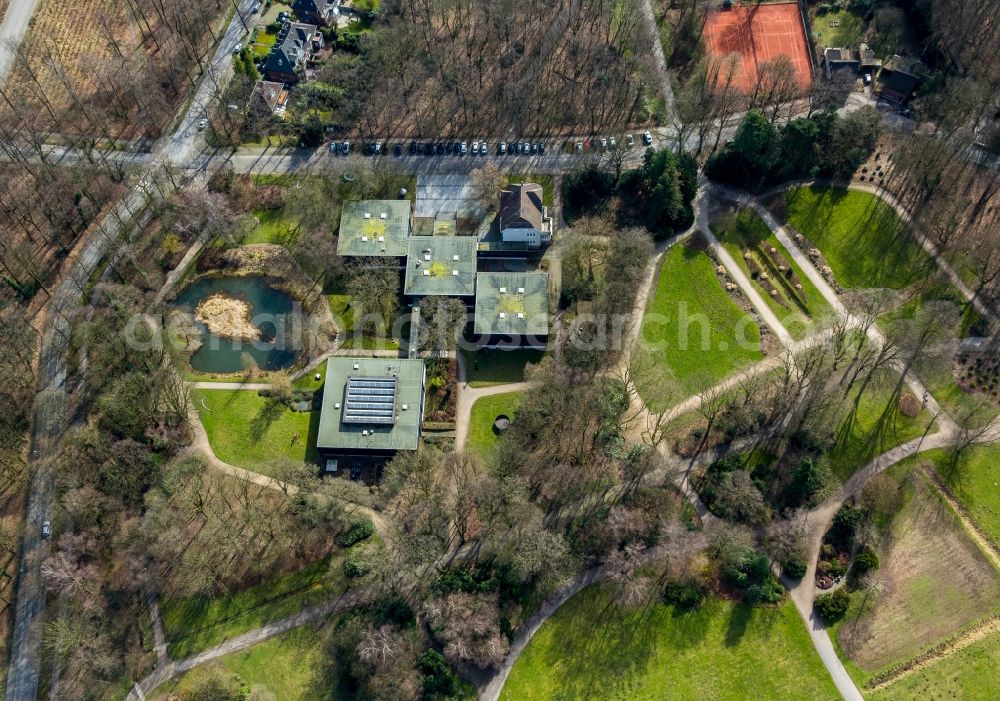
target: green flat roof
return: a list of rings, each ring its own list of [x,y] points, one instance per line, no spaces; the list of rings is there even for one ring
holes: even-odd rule
[[[473,236],[434,236],[410,238],[408,247],[404,287],[404,294],[416,296],[440,295],[449,296],[473,296],[476,290],[476,255],[477,239]]]
[[[425,368],[423,361],[417,359],[332,357],[327,360],[326,377],[316,444],[319,449],[384,450],[414,450],[418,447],[423,407]],[[395,379],[394,419],[387,421],[381,408],[371,411],[373,418],[371,424],[364,422],[365,397],[347,397],[348,380],[352,380],[352,392],[357,392],[357,385],[374,385],[377,390],[385,393],[389,378]],[[359,378],[374,378],[372,383],[358,382]],[[352,412],[346,416],[349,398]]]
[[[482,272],[477,274],[474,332],[479,335],[527,335],[540,336],[548,334],[548,274],[543,272]]]
[[[401,257],[406,255],[408,238],[410,233],[410,202],[406,200],[364,200],[343,203],[337,249],[338,254],[344,256],[378,256]]]

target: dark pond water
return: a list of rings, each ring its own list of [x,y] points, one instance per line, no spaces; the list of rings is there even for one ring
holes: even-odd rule
[[[293,308],[294,300],[286,293],[269,286],[260,278],[254,277],[201,278],[183,290],[174,302],[175,306],[192,314],[200,301],[218,292],[245,301],[251,306],[251,320],[262,332],[261,341],[250,342],[221,338],[211,334],[203,324],[195,322],[202,332],[202,346],[189,358],[193,370],[206,373],[230,373],[243,371],[242,354],[247,352],[262,370],[278,370],[291,366],[299,355],[298,340],[293,333]]]

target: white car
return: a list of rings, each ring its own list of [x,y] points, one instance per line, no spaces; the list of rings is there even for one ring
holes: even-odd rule
[[[616,141],[615,136],[614,138],[613,136],[609,138],[609,145],[611,148],[615,148],[617,144]]]
[[[608,147],[608,143],[607,139],[602,137],[600,140],[600,146],[602,150],[606,150]]]
[[[628,134],[625,139],[627,147],[633,147],[635,143],[635,142],[634,138],[632,134]]]
[[[480,142],[480,153],[483,157],[488,155],[488,143],[484,140]]]
[[[243,46],[242,42],[238,42],[235,46],[233,50],[233,54],[239,54],[242,50]]]
[[[467,142],[464,141],[460,143],[459,151],[461,155],[465,155],[468,151],[468,147]]]
[[[251,13],[255,14],[259,12],[261,8],[261,4],[260,2],[256,2],[252,7],[251,9]]]
[[[199,119],[196,126],[197,126],[198,131],[203,131],[207,126],[208,122],[206,118],[201,118],[203,119]]]
[[[44,538],[49,538],[51,534],[51,524],[49,520],[43,522],[41,529],[41,536]]]
[[[474,141],[473,140],[471,149],[472,155],[478,155],[479,151],[479,143],[478,141]]]
[[[576,152],[578,153],[582,153],[584,149],[584,146],[582,142],[576,142],[575,147]]]
[[[501,155],[505,155],[507,152],[507,146],[506,142],[501,141],[498,146],[498,154]]]
[[[644,131],[642,138],[645,145],[651,145],[653,140],[652,137],[651,132],[647,130],[648,131]]]

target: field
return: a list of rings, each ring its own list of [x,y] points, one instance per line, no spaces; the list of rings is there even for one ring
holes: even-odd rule
[[[704,39],[708,51],[713,57],[724,58],[734,53],[740,55],[740,70],[733,85],[744,91],[751,91],[757,83],[758,66],[781,55],[791,58],[800,87],[808,88],[812,81],[812,69],[804,30],[797,5],[792,2],[766,5],[760,5],[753,16],[752,24],[748,26],[751,9],[750,5],[735,6],[730,10],[713,12],[709,14],[704,27]]]
[[[793,189],[786,194],[788,223],[822,251],[838,282],[846,288],[889,288],[899,290],[926,279],[937,268],[891,207],[870,193],[834,188],[814,186]]]
[[[519,392],[512,392],[480,398],[474,403],[471,412],[467,444],[470,451],[483,455],[492,450],[499,438],[493,429],[493,424],[497,416],[503,414],[513,419],[518,404],[523,393]]]
[[[957,500],[984,534],[996,547],[1000,548],[1000,446],[994,445],[973,447],[961,456],[957,466],[953,467],[949,453],[944,450],[932,451],[922,455],[923,459],[930,462]]]
[[[253,698],[271,698],[283,701],[307,701],[320,698],[330,701],[348,701],[351,697],[347,691],[338,687],[331,681],[333,660],[324,653],[322,629],[311,626],[304,626],[220,659],[212,665],[240,677],[249,688]],[[203,667],[189,672],[173,682],[162,686],[152,698],[158,701],[166,701],[189,690],[205,677],[209,668]],[[332,624],[326,621],[324,627]]]
[[[510,350],[484,349],[477,351],[462,349],[466,370],[466,379],[470,387],[479,388],[524,381],[524,372],[526,365],[540,362],[544,355],[544,351],[527,349]]]
[[[885,592],[864,602],[865,591],[854,593],[851,609],[836,633],[840,648],[866,676],[914,657],[927,648],[951,636],[1000,608],[1000,577],[964,532],[956,516],[927,478],[917,471],[903,472],[899,468],[893,473],[901,476],[905,504],[892,521],[879,552],[881,567],[879,572],[885,583]]]
[[[748,276],[760,283],[760,271],[768,273],[770,280],[778,282],[772,286],[778,295],[772,295],[765,289],[758,289],[766,303],[777,316],[794,340],[800,340],[824,325],[824,321],[832,318],[834,313],[828,302],[794,261],[786,250],[756,213],[751,210],[744,210],[738,213],[730,215],[712,224],[714,233]],[[775,266],[788,264],[792,277],[788,278],[788,271],[781,271]],[[777,250],[776,254],[769,253],[771,248]],[[750,264],[745,257],[746,253],[750,255]],[[780,259],[785,263],[775,263]]]
[[[188,86],[188,73],[197,68],[186,52],[181,36],[194,37],[195,48],[186,50],[201,55],[209,49],[212,41],[210,30],[226,12],[229,4],[217,0],[201,3],[181,2],[166,19],[157,3],[139,2],[142,21],[129,11],[128,4],[112,0],[81,0],[70,8],[56,0],[40,0],[23,44],[29,51],[29,68],[16,66],[8,82],[32,112],[34,129],[84,133],[93,138],[120,138],[155,137],[168,125]]]
[[[923,668],[867,696],[872,701],[992,701],[1000,697],[1000,675],[996,674],[1000,666],[1000,632],[995,632],[985,638]]]
[[[755,608],[711,597],[699,611],[685,613],[655,602],[646,610],[623,614],[611,609],[607,589],[589,587],[562,606],[534,637],[515,664],[501,695],[502,701],[610,699],[651,699],[735,701],[790,698],[818,701],[839,699],[836,689],[811,644],[807,631],[791,603],[787,601],[775,608]]]
[[[306,462],[316,460],[315,440],[319,421],[319,412],[293,412],[283,406],[272,408],[268,399],[251,390],[192,390],[191,397],[204,425],[208,438],[217,457],[226,463],[264,474],[271,474],[271,461],[283,458]]]
[[[704,253],[678,244],[664,254],[655,292],[647,305],[642,330],[633,363],[633,370],[644,401],[654,410],[661,409],[715,384],[742,367],[762,358],[759,327],[729,296],[718,281],[712,260]]]
[[[293,614],[308,605],[328,598],[345,590],[344,582],[339,565],[344,555],[339,555],[333,559],[332,571],[338,575],[331,579],[327,579],[328,560],[319,561],[301,570],[226,596],[209,599],[197,598],[163,601],[162,614],[171,657],[183,658],[216,645],[271,621]]]

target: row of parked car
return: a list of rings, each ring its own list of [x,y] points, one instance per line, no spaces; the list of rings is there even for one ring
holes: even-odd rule
[[[439,156],[443,155],[466,156],[488,156],[492,148],[487,140],[469,142],[465,141],[437,142],[410,141],[407,148],[409,155]],[[544,155],[546,151],[545,141],[536,142],[520,141],[509,142],[501,141],[496,144],[493,150],[497,156],[512,155]],[[590,149],[611,150],[619,146],[614,136],[590,139],[586,143]],[[365,155],[374,156],[383,155],[390,146],[379,141],[366,143],[362,151]],[[331,155],[349,155],[351,151],[351,141],[330,142],[328,150]],[[391,146],[394,157],[402,157],[405,144],[397,142]],[[652,134],[647,130],[641,136],[642,142],[648,146],[652,144]],[[636,144],[633,134],[627,134],[623,143],[630,148]],[[575,143],[575,152],[582,153],[585,149],[585,141]]]

